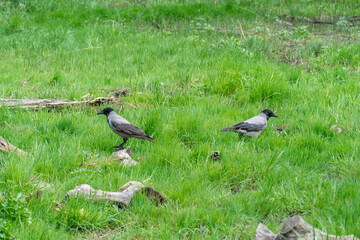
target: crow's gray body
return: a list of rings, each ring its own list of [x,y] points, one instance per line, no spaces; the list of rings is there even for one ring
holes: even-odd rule
[[[278,117],[274,114],[270,110],[266,109],[256,116],[249,119],[243,122],[242,122],[230,127],[219,130],[223,132],[230,131],[239,133],[240,135],[244,135],[248,137],[255,137],[261,133],[266,128],[268,119],[271,117]]]
[[[113,132],[122,138],[123,138],[124,142],[120,145],[119,146],[115,146],[115,148],[120,148],[122,149],[124,144],[126,143],[129,138],[134,138],[147,140],[156,143],[151,137],[147,136],[145,132],[141,129],[135,125],[132,124],[122,117],[116,113],[113,109],[109,108],[107,108],[97,114],[105,114],[107,117],[107,119],[109,126]]]

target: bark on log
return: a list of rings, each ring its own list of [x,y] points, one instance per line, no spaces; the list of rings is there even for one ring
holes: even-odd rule
[[[96,106],[101,104],[110,103],[115,103],[120,96],[125,96],[130,89],[128,88],[124,88],[113,93],[108,97],[99,97],[94,99],[82,101],[59,100],[51,99],[0,99],[0,106],[5,105],[10,108],[14,108],[19,107],[24,109],[28,109],[51,108],[60,108],[70,106],[74,106],[87,105]]]
[[[315,239],[320,240],[360,240],[353,235],[343,236],[337,236],[325,233],[313,227],[302,219],[300,216],[293,216],[285,223],[283,225],[280,230],[276,235],[269,230],[264,224],[260,223],[259,224],[255,234],[254,240],[311,240]]]
[[[166,201],[165,197],[153,189],[142,184],[142,183],[134,181],[130,181],[120,188],[119,192],[108,192],[100,190],[94,190],[91,186],[87,184],[83,184],[74,188],[74,189],[69,191],[66,195],[67,198],[72,197],[76,198],[79,197],[84,197],[85,199],[97,201],[105,201],[110,202],[116,204],[120,207],[124,207],[129,205],[132,199],[136,193],[140,190],[144,194],[151,199],[155,199],[159,203],[165,203]]]
[[[2,137],[0,135],[0,151],[7,152],[12,152],[16,151],[18,155],[27,155],[27,152],[24,151],[16,147],[7,141]]]

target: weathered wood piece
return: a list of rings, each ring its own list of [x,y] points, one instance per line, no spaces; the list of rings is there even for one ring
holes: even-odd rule
[[[25,109],[29,109],[52,108],[60,108],[70,106],[76,106],[85,105],[96,106],[101,104],[110,103],[115,103],[120,96],[126,96],[126,93],[131,89],[127,88],[124,88],[113,93],[108,96],[110,97],[99,97],[94,99],[81,101],[72,101],[64,99],[65,100],[47,99],[0,99],[0,107],[4,105],[8,106],[10,108],[14,108],[19,107]]]
[[[110,157],[120,162],[120,164],[121,164],[128,167],[131,166],[137,165],[139,163],[131,158],[131,152],[130,147],[129,145],[126,149],[118,150],[114,152]]]
[[[84,197],[85,199],[97,201],[105,201],[110,202],[116,204],[120,207],[124,207],[129,205],[132,199],[137,192],[141,190],[141,192],[151,199],[155,199],[159,203],[165,203],[166,201],[165,197],[158,192],[151,188],[146,186],[139,182],[135,181],[130,181],[120,188],[119,192],[108,192],[100,190],[94,190],[91,186],[87,184],[83,184],[74,188],[74,189],[69,191],[66,195],[67,198],[73,197],[75,198],[80,197]]]
[[[264,224],[260,222],[256,230],[254,240],[274,240],[275,234],[270,231]]]
[[[255,234],[254,240],[311,240],[315,239],[320,240],[360,240],[353,235],[343,236],[337,236],[325,233],[313,227],[302,219],[301,216],[293,216],[285,223],[283,225],[280,230],[276,235],[269,230],[264,224],[260,223],[259,224]]]
[[[2,137],[0,135],[0,151],[7,152],[12,152],[17,151],[15,152],[19,155],[27,155],[27,152],[24,151],[16,147],[7,141]]]

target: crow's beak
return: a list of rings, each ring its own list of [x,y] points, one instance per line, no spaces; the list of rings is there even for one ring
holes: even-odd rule
[[[273,113],[272,116],[273,117],[279,118],[278,117],[277,115]]]
[[[105,114],[103,113],[105,112],[101,111],[96,114],[100,115],[98,114]]]

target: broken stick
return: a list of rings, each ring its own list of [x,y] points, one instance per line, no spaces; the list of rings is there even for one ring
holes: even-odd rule
[[[166,198],[158,192],[151,188],[146,186],[139,182],[135,181],[130,181],[120,188],[119,192],[108,192],[100,190],[94,190],[91,186],[87,184],[83,184],[74,188],[74,189],[69,191],[66,195],[67,198],[73,197],[76,198],[81,196],[89,200],[100,201],[104,201],[116,204],[120,207],[125,207],[129,205],[131,201],[134,196],[139,190],[149,198],[151,199],[155,199],[157,203],[162,203],[160,204],[166,203]]]

